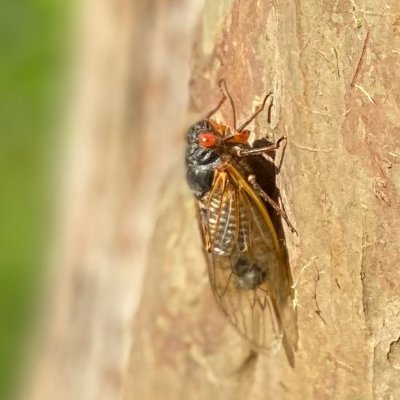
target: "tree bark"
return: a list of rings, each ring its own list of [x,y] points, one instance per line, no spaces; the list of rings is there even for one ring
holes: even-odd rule
[[[140,293],[147,246],[153,228],[160,187],[171,164],[182,156],[175,145],[181,142],[181,132],[185,124],[188,97],[189,63],[193,26],[199,11],[199,2],[192,0],[170,1],[166,0],[104,1],[88,0],[84,5],[76,71],[77,80],[72,91],[72,121],[64,146],[67,150],[61,166],[63,183],[57,245],[52,257],[53,275],[50,283],[51,295],[45,296],[48,302],[46,327],[39,330],[41,338],[33,366],[33,376],[24,391],[23,399],[113,400],[121,398],[126,375],[128,356],[131,343],[131,324]]]
[[[377,1],[294,1],[206,0],[194,47],[191,86],[191,110],[202,116],[220,99],[217,81],[224,77],[234,98],[239,119],[244,121],[267,91],[272,90],[274,98],[270,125],[266,113],[261,114],[253,128],[256,137],[288,137],[288,144],[278,184],[286,210],[299,235],[286,232],[286,243],[296,287],[299,335],[299,345],[294,369],[289,366],[283,353],[253,356],[247,344],[228,324],[214,302],[207,280],[191,195],[185,185],[182,167],[173,170],[161,197],[158,222],[149,245],[149,257],[142,298],[132,335],[133,340],[125,396],[126,400],[137,399],[393,399],[400,398],[400,273],[399,218],[400,126],[399,122],[400,90],[400,4],[393,0],[384,4]],[[227,106],[220,114],[224,121],[231,122]]]
[[[399,190],[400,155],[399,92],[400,70],[400,4],[395,1],[295,1],[206,0],[200,16],[201,0],[139,0],[132,2],[87,2],[81,61],[68,151],[58,247],[53,258],[57,270],[47,326],[33,380],[25,399],[152,399],[400,399]],[[274,98],[270,122],[263,112],[251,129],[255,138],[287,136],[288,143],[278,183],[287,213],[299,232],[296,236],[285,228],[286,244],[296,288],[299,340],[294,369],[289,366],[283,351],[268,355],[253,354],[247,343],[233,330],[217,307],[209,286],[192,197],[184,181],[183,156],[183,127],[206,114],[221,99],[217,81],[224,77],[235,100],[239,121],[244,121],[270,89]],[[227,106],[220,113],[221,120],[231,124],[231,112]],[[136,314],[144,269],[143,294]],[[189,97],[190,113],[185,115]]]

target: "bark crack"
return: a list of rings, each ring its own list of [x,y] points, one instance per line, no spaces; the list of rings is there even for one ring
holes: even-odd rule
[[[391,342],[389,346],[389,349],[387,353],[387,359],[393,368],[400,370],[400,337],[396,340]]]
[[[357,79],[361,69],[365,56],[366,49],[368,44],[370,33],[369,29],[366,34],[360,56],[353,76],[350,85],[350,87],[354,87],[355,85],[356,79]]]
[[[322,317],[322,312],[319,305],[317,298],[317,289],[318,283],[320,280],[320,276],[321,274],[317,266],[315,266],[317,273],[315,279],[314,295],[312,296],[314,300],[316,309],[315,312],[324,324],[325,325],[327,325],[327,323],[323,316]]]
[[[367,314],[368,312],[368,301],[366,285],[364,281],[366,276],[366,268],[367,270],[365,259],[366,261],[366,249],[372,245],[367,242],[367,236],[365,228],[365,223],[363,220],[362,226],[361,233],[362,231],[361,248],[360,273],[361,287],[361,292],[363,312],[365,322],[370,335],[371,335],[371,331],[368,325],[368,318]]]

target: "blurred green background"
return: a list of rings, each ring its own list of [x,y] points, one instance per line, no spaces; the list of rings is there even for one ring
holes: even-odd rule
[[[33,330],[40,291],[46,268],[45,257],[51,210],[55,210],[49,184],[51,173],[50,162],[56,141],[57,131],[63,124],[62,116],[63,94],[65,90],[68,75],[69,45],[73,2],[52,0],[28,0],[24,2],[3,2],[0,15],[1,45],[2,52],[0,66],[1,104],[0,167],[1,183],[0,210],[1,214],[0,239],[0,399],[12,398],[12,387],[18,380]]]

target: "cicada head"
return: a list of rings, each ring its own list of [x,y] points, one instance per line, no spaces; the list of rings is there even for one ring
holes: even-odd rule
[[[198,198],[211,189],[214,175],[214,169],[224,160],[231,156],[230,149],[236,146],[240,146],[248,142],[249,134],[248,130],[238,132],[223,124],[220,124],[211,119],[206,119],[197,122],[190,127],[186,134],[187,147],[186,156],[187,179],[190,187]]]
[[[192,125],[188,130],[186,134],[187,149],[186,150],[186,160],[187,180],[189,185],[196,197],[200,198],[202,195],[210,190],[212,185],[214,174],[214,170],[221,162],[221,158],[217,146],[204,146],[204,138],[206,137],[210,138],[213,135],[218,135],[213,126],[210,120],[201,120]]]

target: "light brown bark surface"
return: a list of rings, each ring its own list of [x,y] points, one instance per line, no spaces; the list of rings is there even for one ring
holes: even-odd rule
[[[50,286],[47,327],[41,335],[38,358],[33,364],[34,377],[23,398],[39,400],[111,400],[121,398],[131,341],[131,325],[140,292],[147,247],[155,219],[160,185],[165,179],[165,171],[182,156],[178,150],[187,110],[189,70],[193,25],[199,9],[194,0],[170,1],[165,0],[105,1],[88,0],[84,5],[83,28],[79,35],[79,50],[76,82],[73,93],[72,123],[65,146],[67,154],[62,166],[64,180],[57,247],[52,258],[54,278]]]
[[[206,0],[201,14],[202,0],[140,0],[132,2],[88,2],[81,71],[68,163],[59,249],[54,260],[58,270],[47,331],[29,399],[150,399],[361,399],[400,399],[400,230],[399,226],[400,144],[400,4],[396,1],[295,1]],[[185,123],[206,114],[220,99],[218,79],[226,79],[241,121],[251,113],[267,91],[272,90],[274,98],[270,125],[264,112],[251,129],[257,137],[289,138],[283,166],[278,181],[285,207],[299,236],[286,232],[287,247],[296,288],[299,334],[299,346],[294,370],[288,364],[283,351],[269,355],[253,355],[247,343],[230,326],[216,306],[209,286],[192,197],[184,181],[183,134]],[[219,116],[229,124],[231,115],[227,106]],[[143,290],[139,310],[135,316],[143,276]],[[185,115],[189,95],[191,115]]]
[[[235,100],[240,120],[246,119],[267,90],[273,89],[274,102],[270,127],[264,113],[253,128],[257,136],[288,137],[288,145],[279,182],[285,206],[298,231],[298,236],[287,233],[287,245],[296,286],[300,342],[294,370],[289,367],[283,354],[250,356],[248,346],[228,325],[214,304],[207,281],[190,194],[183,184],[183,174],[171,180],[164,192],[144,285],[144,293],[133,334],[134,340],[126,399],[391,399],[400,398],[400,368],[399,357],[400,313],[399,187],[400,157],[399,89],[400,5],[396,2],[307,1],[279,2],[230,1],[216,2],[206,1],[194,51],[191,90],[191,108],[203,115],[219,97],[217,81],[224,76]],[[230,122],[229,108],[222,110],[223,120]]]

